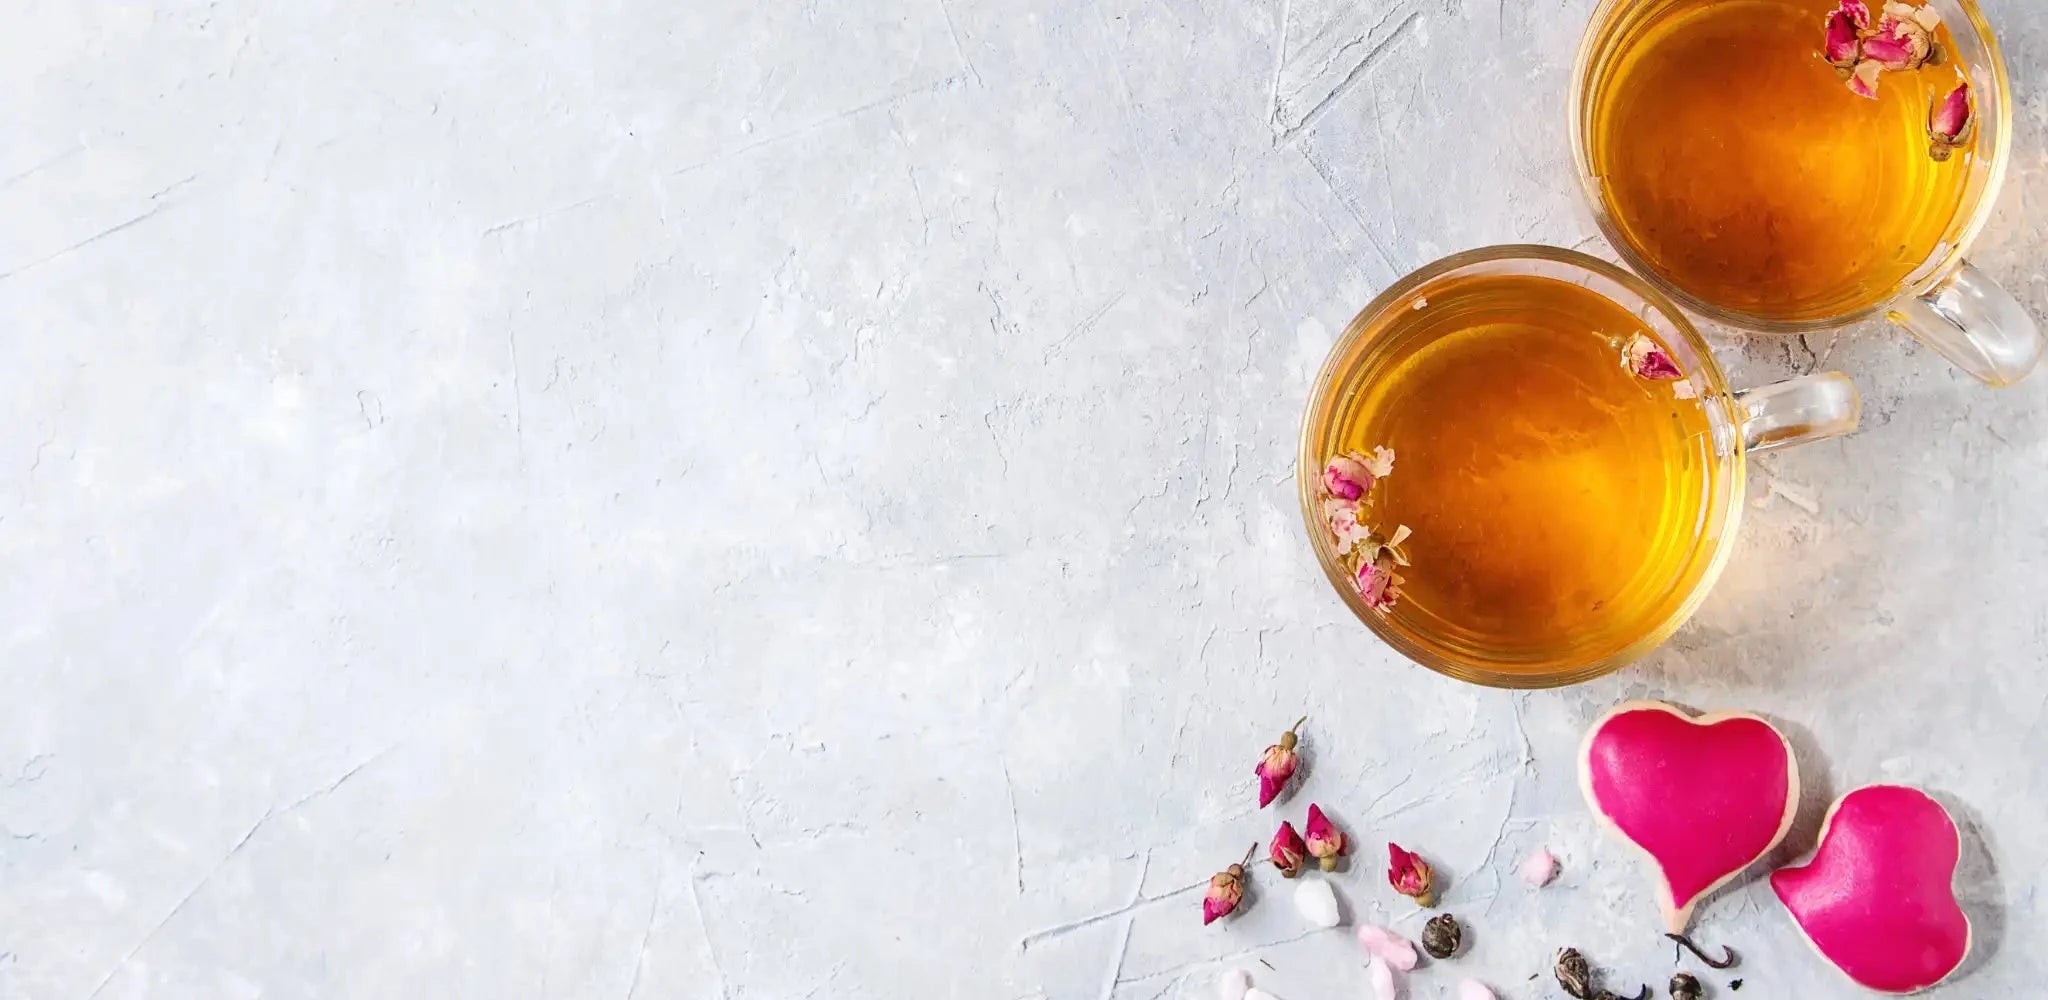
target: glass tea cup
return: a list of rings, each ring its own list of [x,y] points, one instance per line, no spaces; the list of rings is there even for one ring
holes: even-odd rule
[[[1975,0],[1924,0],[1943,22],[1935,59],[1923,70],[1880,74],[1878,88],[1901,116],[1883,120],[1910,133],[1885,132],[1888,153],[1926,155],[1926,136],[1912,131],[1958,80],[1966,80],[1974,128],[1938,168],[1892,160],[1881,168],[1855,151],[1862,129],[1846,129],[1848,148],[1786,151],[1786,123],[1818,109],[1828,127],[1877,112],[1878,104],[1850,93],[1823,58],[1824,18],[1834,0],[1779,0],[1780,8],[1754,3],[1719,5],[1714,17],[1741,17],[1737,10],[1775,10],[1798,25],[1797,50],[1765,55],[1762,47],[1708,40],[1712,29],[1657,26],[1679,8],[1700,9],[1695,0],[1600,0],[1583,35],[1573,78],[1572,146],[1582,189],[1599,227],[1625,264],[1697,315],[1755,331],[1793,334],[1841,326],[1881,313],[1974,377],[1995,387],[2015,383],[2033,369],[2045,346],[2039,327],[2015,298],[1965,259],[1993,214],[2012,146],[2011,90],[2000,48]],[[1770,186],[1774,177],[1861,171],[1874,189],[1910,192],[1932,188],[1900,178],[1937,169],[1945,201],[1915,219],[1917,241],[1901,245],[1882,273],[1899,277],[1809,310],[1777,315],[1761,302],[1732,303],[1731,269],[1684,271],[1645,243],[1664,239],[1666,249],[1715,238],[1690,226],[1653,228],[1630,221],[1630,208],[1650,214],[1656,201],[1687,199],[1686,186],[1736,176]],[[1647,37],[1669,46],[1672,31],[1700,30],[1700,44],[1728,60],[1731,73],[1760,67],[1792,85],[1751,95],[1780,104],[1752,107],[1702,83],[1701,117],[1644,115],[1640,134],[1673,136],[1669,149],[1697,149],[1708,155],[1680,158],[1674,171],[1651,182],[1662,189],[1647,194],[1602,173],[1602,113],[1644,91],[1641,82],[1619,87],[1614,82],[1649,59]],[[1741,201],[1721,201],[1684,219],[1725,219]],[[1814,95],[1828,89],[1846,105],[1802,105],[1792,94]],[[1745,223],[1754,230],[1764,225],[1800,231],[1791,221],[1770,217]],[[1606,162],[1621,165],[1625,142],[1606,155]],[[1748,262],[1772,269],[1775,258],[1751,255]],[[1844,246],[1844,253],[1877,252],[1878,247]],[[1869,0],[1873,18],[1884,14],[1882,0]],[[1727,102],[1727,117],[1718,117],[1713,100]],[[1696,74],[1699,60],[1690,60],[1683,73]],[[1645,231],[1644,240],[1631,236],[1632,224]],[[1903,198],[1879,196],[1872,201],[1898,203]]]
[[[1395,283],[1364,308],[1337,339],[1313,385],[1300,430],[1297,477],[1300,503],[1312,546],[1330,582],[1354,614],[1389,645],[1423,666],[1462,681],[1501,688],[1542,688],[1578,683],[1618,669],[1661,644],[1697,609],[1729,556],[1740,520],[1748,454],[1847,434],[1857,426],[1861,403],[1853,383],[1839,372],[1820,373],[1744,391],[1732,390],[1703,338],[1671,300],[1635,275],[1585,254],[1546,246],[1510,245],[1466,251],[1435,262]],[[1354,422],[1373,405],[1399,409],[1419,384],[1398,376],[1415,365],[1388,361],[1389,352],[1455,348],[1467,331],[1447,325],[1462,321],[1458,296],[1482,283],[1487,287],[1552,288],[1600,305],[1613,321],[1584,340],[1604,351],[1608,339],[1646,332],[1665,348],[1687,384],[1657,383],[1678,399],[1693,401],[1683,490],[1697,490],[1682,516],[1663,520],[1675,526],[1667,574],[1629,584],[1649,611],[1616,632],[1535,652],[1509,644],[1422,602],[1401,598],[1388,606],[1369,602],[1359,582],[1357,551],[1344,553],[1328,519],[1326,467],[1333,455],[1356,449]],[[1428,471],[1413,453],[1387,456],[1375,491]],[[1500,363],[1512,366],[1522,354],[1515,321],[1523,303],[1509,299],[1493,315],[1507,316]],[[1417,326],[1425,309],[1443,309],[1450,302],[1443,327]],[[1447,569],[1421,563],[1402,569],[1410,578]],[[1439,404],[1464,409],[1481,404],[1477,398],[1443,399]],[[1535,409],[1508,409],[1521,423],[1542,419]],[[1598,353],[1602,366],[1611,363],[1626,376],[1619,359]],[[1456,453],[1465,442],[1454,441],[1440,451]],[[1565,461],[1560,479],[1576,467]]]

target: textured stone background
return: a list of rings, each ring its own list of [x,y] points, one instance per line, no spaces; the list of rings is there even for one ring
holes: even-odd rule
[[[1992,393],[1877,323],[1804,340],[1717,334],[1740,381],[1842,367],[1868,394],[1861,435],[1761,460],[1741,550],[1711,602],[1665,651],[1612,680],[1530,696],[1464,688],[1397,661],[1349,618],[1307,557],[1289,474],[1307,379],[1347,317],[1395,276],[1451,250],[1517,239],[1606,251],[1576,200],[1564,130],[1568,62],[1590,0],[1028,0],[340,3],[14,1],[0,59],[0,997],[1166,998],[1204,996],[1218,962],[1247,965],[1287,1000],[1361,996],[1363,967],[1344,933],[1305,934],[1286,898],[1270,895],[1227,929],[1197,926],[1197,884],[1271,828],[1250,806],[1251,757],[1293,718],[1311,714],[1305,787],[1371,846],[1393,836],[1438,858],[1475,947],[1457,966],[1519,999],[1554,995],[1525,979],[1571,942],[1634,982],[1669,975],[1639,870],[1591,829],[1570,772],[1581,724],[1616,699],[1645,695],[1770,712],[1798,736],[1809,781],[1824,793],[1880,779],[1922,783],[1954,801],[1971,828],[1965,886],[1981,935],[1972,974],[1939,995],[2001,998],[2039,990],[2048,791],[2047,376]],[[1985,0],[2014,63],[2020,157],[1979,262],[2047,315],[2048,14],[2030,0]],[[1703,907],[1701,933],[1744,952],[1745,998],[1844,995],[1755,880]],[[1337,879],[1351,913],[1417,926],[1367,862]],[[1518,857],[1543,842],[1566,859],[1559,886],[1533,895],[1511,878]],[[1445,996],[1453,974],[1419,975],[1416,997]]]

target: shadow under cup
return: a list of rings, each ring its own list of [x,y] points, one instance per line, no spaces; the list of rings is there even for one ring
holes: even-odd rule
[[[1395,283],[1358,314],[1335,343],[1313,386],[1299,438],[1297,485],[1307,534],[1329,581],[1353,613],[1385,642],[1415,662],[1459,680],[1495,687],[1538,688],[1578,683],[1618,669],[1663,643],[1697,608],[1728,558],[1740,518],[1747,453],[1846,434],[1856,426],[1860,405],[1854,386],[1840,373],[1817,374],[1744,392],[1732,391],[1702,337],[1670,300],[1643,281],[1606,262],[1576,252],[1543,246],[1518,245],[1486,248],[1446,257]],[[1377,389],[1371,374],[1394,342],[1439,336],[1416,333],[1415,318],[1434,292],[1443,300],[1478,281],[1500,278],[1542,278],[1586,289],[1626,313],[1630,323],[1665,346],[1688,379],[1706,424],[1699,451],[1708,465],[1683,555],[1669,560],[1669,578],[1646,581],[1658,614],[1630,623],[1626,632],[1580,636],[1535,652],[1500,641],[1403,600],[1383,610],[1370,607],[1354,582],[1352,560],[1341,552],[1323,516],[1323,471],[1330,457],[1347,448],[1344,438],[1359,402]],[[1430,571],[1420,564],[1404,572],[1412,575]]]
[[[2034,368],[2045,345],[2038,326],[2016,299],[1964,259],[1992,216],[2011,153],[2011,91],[2000,47],[1974,0],[1922,0],[1942,17],[1938,60],[1918,70],[1883,73],[1876,101],[1852,94],[1821,54],[1828,0],[1603,0],[1592,14],[1578,53],[1572,88],[1571,142],[1581,187],[1600,230],[1628,266],[1693,313],[1750,330],[1797,334],[1884,315],[1973,376],[1996,387],[2020,380]],[[1931,111],[1958,81],[1967,81],[1974,130],[1946,161],[1930,159],[1926,128]],[[1848,262],[1842,274],[1822,278],[1831,262]]]

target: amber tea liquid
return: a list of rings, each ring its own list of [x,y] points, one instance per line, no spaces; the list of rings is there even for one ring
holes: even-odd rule
[[[1820,321],[1881,303],[1934,252],[1961,207],[1971,157],[1966,149],[1944,164],[1929,157],[1926,125],[1932,101],[1962,82],[1954,60],[1881,77],[1877,101],[1853,95],[1822,56],[1823,20],[1835,0],[1647,0],[1619,13],[1605,28],[1589,77],[1584,118],[1588,159],[1602,183],[1605,208],[1645,264],[1676,287],[1709,304],[1773,321]],[[1944,26],[1937,39],[1952,53],[1951,37]]]
[[[1574,283],[1528,275],[1465,276],[1429,288],[1422,309],[1399,307],[1387,313],[1349,378],[1329,436],[1334,451],[1390,446],[1397,454],[1393,472],[1374,488],[1370,520],[1412,528],[1402,597],[1389,613],[1390,624],[1461,660],[1479,659],[1502,669],[1539,673],[1616,654],[1673,620],[1713,556],[1714,544],[1702,538],[1719,470],[1702,401],[1678,398],[1672,383],[1641,380],[1620,364],[1624,342],[1646,327],[1621,306]]]

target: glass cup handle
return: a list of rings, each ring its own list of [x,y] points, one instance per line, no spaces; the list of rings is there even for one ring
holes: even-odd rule
[[[1849,377],[1837,371],[1809,375],[1736,393],[1734,397],[1741,413],[1741,429],[1747,452],[1754,453],[1843,436],[1854,431],[1860,422],[1861,396]]]
[[[2034,320],[2010,294],[1967,261],[1941,283],[1921,296],[1903,299],[1889,308],[1888,317],[1973,377],[1992,386],[2007,386],[2024,378],[2033,368],[2043,352],[2043,337]]]

